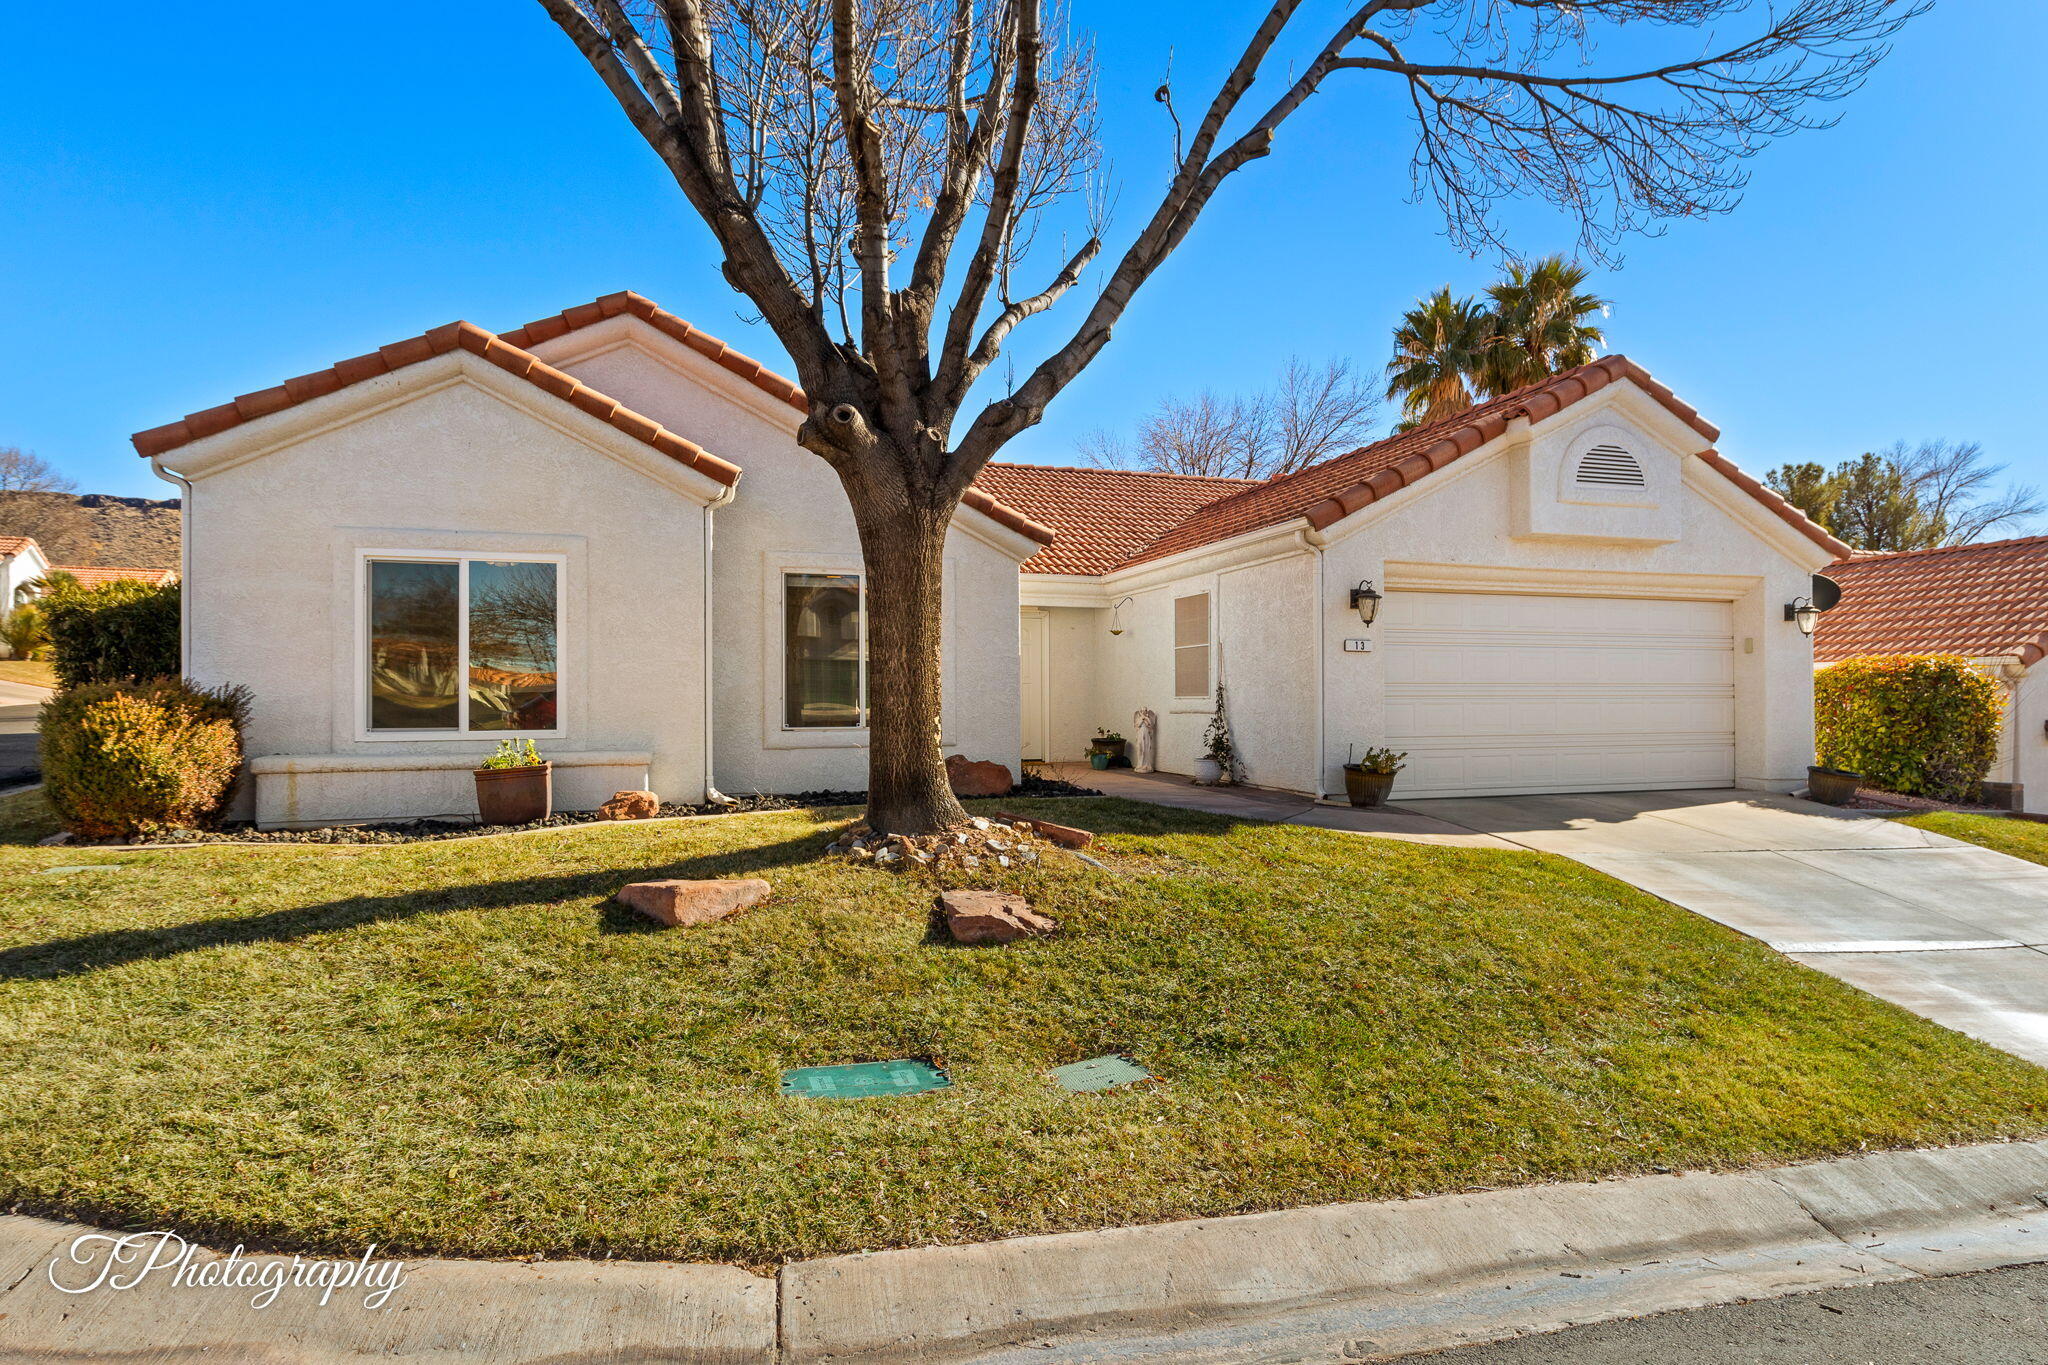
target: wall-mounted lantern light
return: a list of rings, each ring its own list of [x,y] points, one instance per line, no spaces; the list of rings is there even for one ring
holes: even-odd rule
[[[1110,632],[1113,636],[1123,634],[1125,628],[1121,621],[1120,611],[1124,606],[1133,602],[1133,597],[1125,596],[1114,604],[1112,610],[1112,620],[1110,624]]]
[[[1368,626],[1373,623],[1383,596],[1375,590],[1370,580],[1364,580],[1350,591],[1350,605],[1358,611],[1362,623]]]
[[[1823,574],[1812,574],[1811,579],[1812,595],[1799,597],[1784,605],[1784,620],[1795,622],[1802,634],[1809,636],[1814,634],[1820,616],[1839,602],[1841,595],[1840,585]]]

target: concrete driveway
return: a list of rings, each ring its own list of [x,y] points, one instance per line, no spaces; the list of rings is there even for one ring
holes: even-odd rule
[[[1764,794],[1703,791],[1429,800],[1400,803],[1401,809],[1532,849],[1564,855],[1758,939],[1799,960],[1923,1016],[2048,1066],[2048,868],[1870,815]]]
[[[40,705],[53,694],[51,690],[0,680],[0,788],[35,780],[37,773],[35,722]]]

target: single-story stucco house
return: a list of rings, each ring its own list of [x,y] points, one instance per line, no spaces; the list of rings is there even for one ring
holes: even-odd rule
[[[187,671],[199,681],[250,686],[253,815],[266,826],[473,812],[468,771],[502,737],[534,737],[557,766],[558,805],[587,808],[619,788],[650,786],[667,799],[864,786],[862,560],[837,477],[793,440],[806,403],[797,387],[636,295],[616,294],[501,335],[459,322],[135,436],[136,448],[183,491]],[[1005,763],[1078,757],[1098,726],[1129,730],[1140,707],[1158,714],[1161,769],[1191,772],[1221,681],[1248,781],[1318,794],[1338,790],[1349,751],[1381,743],[1410,752],[1404,796],[1679,787],[1796,788],[1811,757],[1811,647],[1782,609],[1847,549],[1713,450],[1716,430],[1626,358],[1610,357],[1441,422],[1265,483],[1026,465],[991,465],[956,517],[946,571],[944,748]]]
[[[1814,638],[1816,663],[1827,664],[1873,654],[1952,654],[1967,657],[2001,684],[2004,707],[1999,759],[1987,776],[1987,798],[2026,812],[2048,813],[2048,668],[2037,667],[2048,654],[2048,535],[1892,553],[1859,553],[1825,570],[1842,587],[1841,603],[1821,617]]]
[[[8,610],[31,597],[35,590],[33,586],[48,574],[50,567],[47,557],[33,537],[0,535],[0,613]]]

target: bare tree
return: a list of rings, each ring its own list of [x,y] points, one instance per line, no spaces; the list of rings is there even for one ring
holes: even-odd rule
[[[1079,443],[1083,457],[1099,465],[1218,477],[1265,479],[1289,473],[1368,440],[1381,404],[1374,384],[1355,373],[1349,360],[1334,360],[1316,368],[1291,358],[1273,388],[1226,398],[1205,390],[1192,399],[1165,398],[1141,420],[1134,441],[1102,430],[1092,431]]]
[[[925,832],[961,821],[939,757],[942,544],[956,505],[985,462],[1031,425],[1100,352],[1134,297],[1184,239],[1227,179],[1272,151],[1279,131],[1340,71],[1391,80],[1413,118],[1415,189],[1436,201],[1460,243],[1499,244],[1492,208],[1506,196],[1537,194],[1575,215],[1593,252],[1628,230],[1732,208],[1745,181],[1745,160],[1776,136],[1823,123],[1811,106],[1853,92],[1923,0],[1367,0],[1325,25],[1299,0],[1271,0],[1224,73],[1181,117],[1170,81],[1161,98],[1177,129],[1165,183],[1077,316],[1004,391],[961,420],[970,395],[1023,323],[1057,305],[1105,251],[1091,55],[1038,0],[539,0],[664,162],[723,250],[725,278],[751,301],[788,351],[809,399],[798,440],[839,474],[859,531],[868,574],[871,714],[869,819],[878,829]],[[1636,25],[1683,55],[1604,69],[1594,60],[1596,39]],[[1056,238],[1058,266],[1028,275],[1038,245]],[[1747,33],[1725,40],[1713,31],[1724,19]]]
[[[1993,486],[2006,467],[1988,462],[1979,443],[1935,439],[1912,445],[1900,440],[1879,455],[1898,470],[1942,544],[1966,544],[1986,538],[1994,531],[2016,531],[2048,509],[2037,489],[2026,485]]]
[[[52,558],[75,563],[90,559],[92,547],[92,520],[71,495],[77,486],[46,461],[32,453],[12,446],[0,448],[0,535],[30,537]]]

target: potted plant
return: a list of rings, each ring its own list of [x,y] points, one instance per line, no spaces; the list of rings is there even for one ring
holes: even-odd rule
[[[1126,754],[1127,740],[1119,733],[1102,727],[1097,732],[1089,747],[1090,756],[1099,753],[1106,754],[1113,762],[1124,758]]]
[[[1343,766],[1347,797],[1353,807],[1378,807],[1385,803],[1397,774],[1405,765],[1406,753],[1374,746]]]
[[[1092,769],[1098,771],[1104,771],[1108,769],[1113,758],[1109,751],[1091,748],[1088,757]]]
[[[474,773],[480,822],[485,825],[524,825],[549,818],[552,805],[551,764],[543,760],[533,740],[525,741],[523,747],[506,738]]]
[[[1239,781],[1242,776],[1241,765],[1235,752],[1227,714],[1224,686],[1218,683],[1215,710],[1204,737],[1204,753],[1195,762],[1195,782],[1206,785],[1227,785]]]
[[[1840,807],[1855,801],[1857,790],[1864,779],[1861,774],[1841,769],[1815,765],[1808,768],[1808,794],[1811,800]]]

